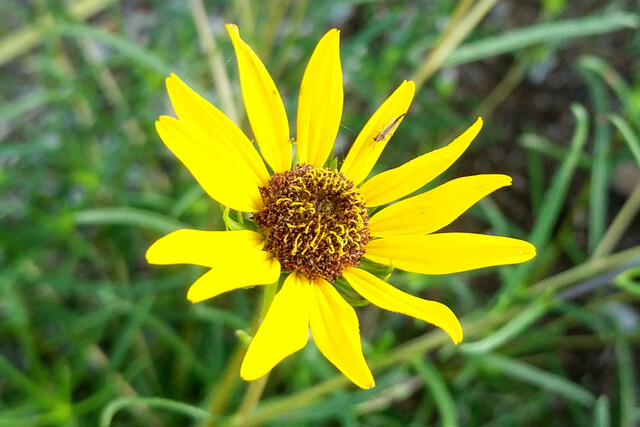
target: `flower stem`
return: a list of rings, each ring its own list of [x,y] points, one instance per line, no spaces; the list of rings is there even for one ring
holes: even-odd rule
[[[218,384],[213,398],[209,406],[209,412],[213,415],[220,415],[223,413],[229,398],[232,394],[233,388],[239,377],[238,375],[246,349],[243,341],[239,341],[233,353],[220,382]],[[245,394],[237,416],[237,422],[241,423],[246,418],[250,415],[260,399],[268,378],[268,374],[263,377],[255,381],[251,382]],[[272,284],[266,286],[260,312],[256,313],[251,323],[250,331],[256,331],[258,327],[264,318],[278,289],[279,282],[277,281]],[[205,427],[212,426],[208,422]]]
[[[245,425],[246,420],[250,419],[251,416],[261,397],[269,377],[269,373],[260,378],[251,382],[248,387],[238,412],[238,416],[234,421],[234,425],[242,426]]]
[[[223,414],[229,398],[238,379],[238,372],[241,365],[242,358],[245,352],[245,347],[242,342],[239,341],[227,365],[221,380],[218,383],[209,407],[208,412],[214,416]],[[207,422],[203,427],[212,427],[214,424]]]
[[[250,418],[262,395],[269,377],[268,373],[260,378],[250,382],[244,396],[236,417],[234,417],[234,425],[244,425],[245,421]],[[265,317],[279,287],[279,281],[266,286],[264,292],[263,301],[259,316],[253,323],[252,329],[256,330],[259,325]]]
[[[263,300],[260,316],[260,323],[264,319],[271,304],[274,298],[279,286],[279,281],[277,281],[272,284],[266,286],[265,289]]]

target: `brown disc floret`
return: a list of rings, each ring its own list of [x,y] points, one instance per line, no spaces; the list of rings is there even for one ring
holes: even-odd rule
[[[364,200],[359,191],[345,175],[335,170],[304,165],[296,165],[293,170],[275,174],[271,177],[268,186],[260,189],[264,203],[262,210],[254,215],[253,219],[265,237],[265,249],[272,253],[280,262],[283,271],[302,271],[311,280],[321,277],[331,282],[335,281],[346,267],[358,265],[364,253],[364,248],[370,238],[367,211]]]

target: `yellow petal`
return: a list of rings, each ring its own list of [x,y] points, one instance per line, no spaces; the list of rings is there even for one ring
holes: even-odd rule
[[[303,348],[307,344],[309,325],[310,282],[302,275],[294,272],[287,277],[281,289],[276,295],[265,317],[249,347],[242,364],[240,374],[243,379],[250,381],[262,377],[287,356]]]
[[[365,248],[365,257],[373,261],[407,271],[424,274],[446,274],[471,270],[491,266],[520,263],[535,257],[535,248],[528,242],[512,238],[465,233],[439,233],[427,235],[389,237],[370,241]]]
[[[237,257],[228,259],[224,265],[219,265],[213,268],[202,276],[192,284],[188,291],[187,296],[188,300],[194,303],[209,299],[229,291],[250,286],[271,284],[275,282],[279,279],[280,271],[280,263],[268,252],[262,251],[252,256]]]
[[[333,286],[323,279],[317,279],[312,285],[314,296],[311,306],[310,319],[310,326],[312,335],[317,346],[325,357],[356,385],[364,389],[373,387],[375,382],[363,356],[360,339],[358,319],[354,310],[341,296]]]
[[[445,305],[438,302],[426,300],[407,294],[403,292],[368,272],[361,269],[351,267],[343,272],[343,276],[356,292],[375,305],[387,310],[404,314],[432,324],[444,330],[450,337],[455,345],[460,343],[463,337],[462,327],[454,313]]]
[[[224,205],[243,212],[258,212],[262,207],[262,197],[252,173],[242,158],[222,145],[214,142],[189,120],[179,120],[166,116],[161,116],[156,123],[156,129],[164,143],[189,170],[205,191],[215,200]]]
[[[230,119],[214,106],[191,89],[181,80],[174,73],[166,81],[167,88],[173,106],[179,118],[189,120],[193,125],[197,126],[216,144],[221,144],[241,158],[249,168],[247,172],[252,174],[257,186],[266,186],[270,177],[262,159],[248,138]]]
[[[236,53],[244,102],[250,124],[263,157],[275,172],[283,172],[290,169],[292,156],[292,147],[289,141],[289,127],[283,102],[275,85],[264,65],[253,51],[240,37],[238,29],[234,24],[226,24],[226,28],[230,36]]]
[[[443,172],[453,164],[467,148],[471,142],[479,132],[482,126],[482,121],[480,117],[471,127],[447,146],[433,151],[418,157],[401,166],[381,173],[366,181],[362,186],[360,190],[366,201],[367,207],[373,207],[382,205],[398,199],[409,194],[425,185]]]
[[[464,177],[452,180],[428,192],[395,203],[383,209],[374,215],[369,221],[369,228],[372,236],[383,237],[396,235],[425,234],[439,230],[452,222],[480,199],[499,188],[510,185],[511,177],[504,175],[493,175],[488,174]]]
[[[298,105],[297,128],[297,151],[299,162],[319,167],[323,166],[333,146],[339,127],[343,106],[343,94],[342,75],[339,52],[339,31],[333,28],[320,40],[311,57],[302,80]]]
[[[415,84],[411,81],[404,81],[377,110],[364,127],[358,136],[345,159],[340,171],[349,177],[355,185],[360,184],[371,171],[387,143],[393,135],[407,111],[415,93]]]
[[[188,264],[199,265],[207,267],[222,266],[230,259],[241,259],[247,256],[253,256],[260,251],[264,244],[264,238],[259,234],[249,230],[227,231],[205,231],[186,229],[182,229],[173,232],[159,239],[147,251],[146,256],[148,263],[161,265],[176,264]]]

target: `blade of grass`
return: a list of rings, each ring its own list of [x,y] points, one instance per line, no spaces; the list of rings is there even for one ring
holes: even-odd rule
[[[609,227],[598,245],[592,254],[592,258],[596,258],[606,254],[611,253],[627,231],[634,220],[640,208],[640,183],[639,183],[624,204]]]
[[[21,98],[7,102],[0,108],[0,123],[6,123],[31,111],[37,108],[63,100],[69,96],[69,92],[67,90],[59,89],[54,89],[52,90],[42,90],[22,96]]]
[[[607,218],[609,177],[611,169],[608,156],[611,138],[611,130],[608,122],[605,117],[606,113],[609,109],[608,98],[602,81],[578,60],[578,68],[586,80],[594,113],[594,146],[592,158],[592,165],[589,206],[588,248],[592,253],[601,240],[605,231]]]
[[[614,114],[608,116],[608,117],[623,137],[623,138],[627,145],[639,168],[640,166],[640,138],[632,129],[622,117]]]
[[[456,414],[456,406],[451,394],[447,387],[443,377],[434,366],[422,358],[417,357],[412,360],[412,365],[415,370],[422,378],[426,387],[429,391],[434,400],[439,412],[441,425],[449,427],[459,426]]]
[[[437,42],[435,47],[411,79],[415,81],[416,91],[446,62],[447,58],[451,53],[462,41],[479,23],[491,9],[498,0],[479,0],[470,7],[467,2],[463,2],[458,6],[462,9],[468,9],[465,14],[453,14],[457,20],[452,20],[447,28]]]
[[[542,154],[534,150],[527,150],[526,156],[527,162],[528,182],[531,206],[533,212],[539,212],[542,206],[544,190],[544,166]],[[527,148],[528,148],[525,142],[525,138],[528,135],[524,135],[521,139],[521,144]]]
[[[633,122],[636,129],[640,132],[640,106],[633,96],[638,91],[630,87],[620,75],[606,62],[603,59],[589,55],[584,55],[579,58],[579,63],[585,70],[589,70],[599,75],[602,80],[608,84],[615,93],[617,98],[621,101],[624,107],[626,117]]]
[[[521,136],[519,143],[523,146],[533,152],[543,154],[549,158],[561,161],[567,158],[570,150],[566,148],[558,146],[558,145],[538,135],[528,133]],[[577,163],[578,167],[586,169],[590,168],[591,162],[587,155],[581,155]],[[545,169],[541,168],[535,173],[543,173]]]
[[[207,59],[211,74],[220,98],[221,105],[226,115],[235,123],[239,123],[240,117],[234,99],[230,82],[222,59],[222,55],[217,45],[215,38],[212,34],[204,5],[202,0],[190,0],[191,11],[198,34],[200,44]]]
[[[631,426],[635,424],[633,420],[637,399],[635,390],[637,386],[634,380],[635,378],[633,358],[629,344],[623,332],[620,332],[615,345],[615,351],[618,373],[619,395],[620,407],[619,411],[620,417],[620,426]]]
[[[125,207],[111,207],[109,208],[102,208],[90,209],[74,212],[72,216],[73,223],[77,225],[120,225],[135,226],[148,229],[162,233],[167,233],[184,228],[191,228],[186,224],[174,219],[157,213],[135,208]]]
[[[216,417],[210,414],[206,411],[200,408],[180,402],[164,398],[154,397],[122,397],[115,399],[106,406],[102,412],[100,419],[100,427],[109,427],[111,424],[116,413],[124,409],[131,407],[143,406],[149,408],[153,408],[157,410],[163,410],[184,415],[196,420],[207,419],[213,421],[224,423],[225,418],[221,417]]]
[[[598,398],[595,406],[594,413],[594,427],[610,427],[611,424],[610,419],[610,405],[608,397],[603,395]]]
[[[538,298],[528,307],[520,312],[518,316],[505,323],[498,331],[479,341],[460,345],[460,350],[465,353],[472,354],[476,354],[487,353],[504,344],[527,329],[536,321],[540,318],[549,310],[550,304],[542,298]]]
[[[586,407],[590,407],[596,400],[595,396],[587,390],[564,378],[528,364],[506,357],[495,354],[485,354],[478,357],[478,363],[489,369],[500,373],[507,377],[537,386],[550,392],[555,393]]]
[[[44,19],[27,27],[13,33],[13,34],[4,36],[0,42],[0,66],[27,52],[34,47],[45,40],[46,33],[54,24],[52,20]],[[80,0],[71,4],[69,8],[69,13],[78,20],[84,21],[84,20],[106,8],[117,0]]]
[[[111,47],[117,51],[132,62],[137,64],[149,71],[149,75],[156,75],[159,79],[169,75],[174,70],[160,58],[156,55],[140,46],[133,41],[120,35],[112,34],[90,25],[59,23],[51,29],[51,34],[69,37],[88,38],[101,42]]]
[[[553,178],[550,188],[545,195],[545,201],[538,215],[529,238],[530,242],[540,250],[548,243],[564,202],[572,178],[580,158],[587,138],[588,120],[588,114],[584,107],[575,103],[570,106],[576,121],[574,133],[568,154]],[[532,262],[524,263],[517,266],[510,280],[504,284],[499,294],[496,310],[504,310],[511,302],[523,285],[528,274],[535,264],[535,260]]]
[[[636,14],[620,12],[601,14],[580,18],[540,24],[516,30],[494,37],[487,38],[460,46],[445,59],[442,66],[449,67],[471,62],[518,50],[530,46],[543,43],[565,42],[572,39],[602,34],[619,30],[637,28],[640,24],[640,16]]]

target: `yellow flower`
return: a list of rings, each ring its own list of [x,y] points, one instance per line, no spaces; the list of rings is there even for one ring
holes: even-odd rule
[[[427,192],[392,203],[423,187],[453,164],[482,128],[481,119],[446,147],[427,153],[401,166],[366,179],[390,138],[405,116],[414,95],[414,82],[404,81],[376,111],[356,139],[339,170],[323,167],[328,163],[341,118],[343,103],[342,75],[339,54],[339,30],[330,30],[319,42],[304,73],[299,95],[295,149],[297,161],[292,168],[293,146],[283,103],[276,87],[260,59],[240,37],[237,26],[226,25],[237,56],[244,104],[260,154],[249,139],[231,120],[173,75],[167,79],[167,89],[178,118],[161,116],[155,126],[164,143],[179,158],[213,199],[232,209],[250,214],[257,230],[218,231],[178,230],[156,241],[146,252],[150,264],[194,264],[211,268],[189,288],[187,299],[196,303],[234,289],[275,283],[283,273],[286,277],[246,353],[240,373],[244,380],[254,380],[268,373],[277,363],[306,345],[309,331],[322,354],[360,388],[374,387],[374,380],[362,353],[357,315],[333,284],[340,276],[363,298],[384,309],[418,318],[443,329],[457,345],[462,339],[462,327],[453,312],[441,303],[424,300],[405,293],[358,266],[362,258],[406,271],[424,274],[447,274],[490,266],[519,263],[533,258],[536,249],[527,242],[510,238],[463,233],[432,233],[449,224],[480,199],[512,181],[506,175],[477,175],[455,179]],[[383,207],[370,216],[371,208]]]

